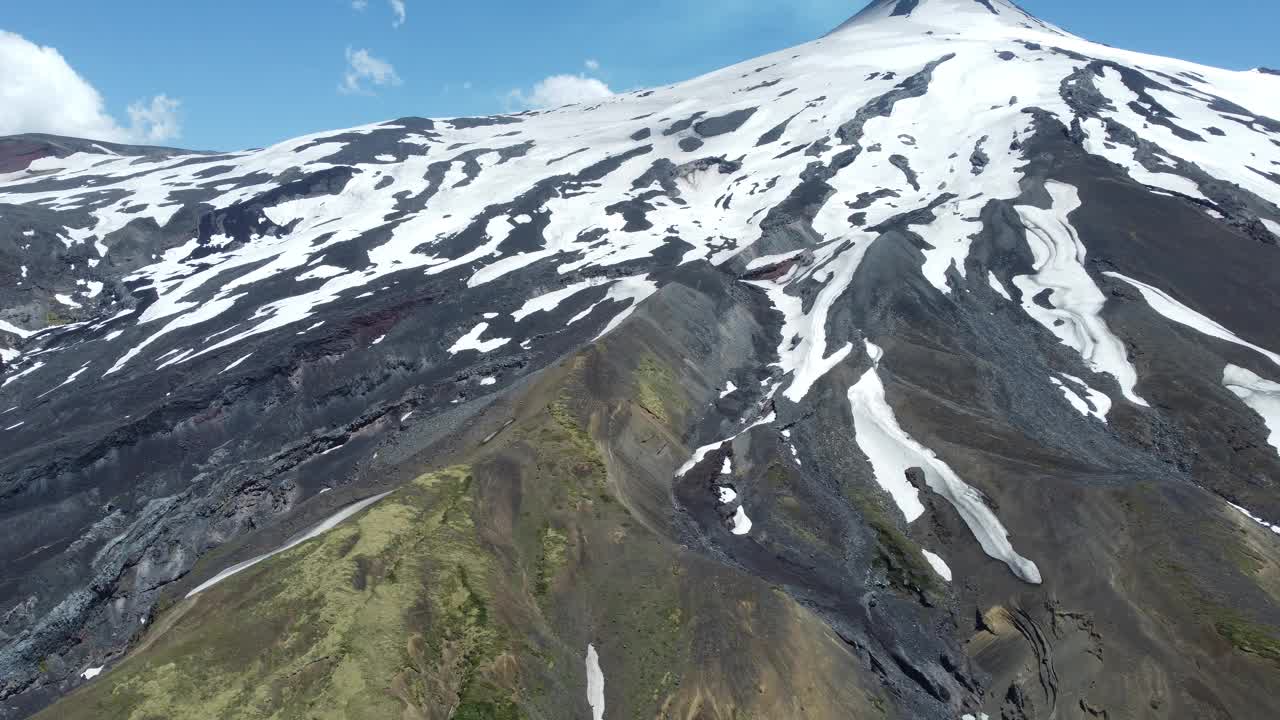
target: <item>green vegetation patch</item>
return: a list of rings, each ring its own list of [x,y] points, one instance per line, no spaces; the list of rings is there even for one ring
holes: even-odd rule
[[[541,550],[537,566],[535,592],[541,598],[546,595],[552,581],[565,564],[568,539],[565,533],[547,524],[543,528],[541,536]]]
[[[1166,558],[1158,558],[1154,567],[1160,571],[1168,587],[1176,593],[1198,618],[1212,626],[1215,632],[1239,651],[1260,657],[1280,667],[1280,629],[1266,624],[1255,622],[1243,616],[1239,611],[1220,602],[1196,582],[1191,572],[1181,565]]]
[[[1280,666],[1280,636],[1277,635],[1276,628],[1247,620],[1228,608],[1219,606],[1217,610],[1218,618],[1214,623],[1215,631],[1235,647],[1244,652],[1258,656]]]
[[[645,410],[664,423],[671,424],[673,416],[686,414],[688,406],[684,393],[671,369],[661,363],[653,354],[649,353],[642,358],[633,374],[634,390],[636,402]]]
[[[922,553],[922,548],[906,536],[885,510],[880,500],[867,491],[850,491],[846,494],[875,534],[877,541],[877,555],[872,564],[884,570],[892,586],[908,594],[916,595],[931,603],[936,601],[941,590],[935,574]]]
[[[1280,628],[1248,619],[1238,611],[1221,601],[1211,583],[1207,583],[1184,564],[1185,559],[1172,557],[1166,544],[1155,542],[1149,544],[1155,551],[1150,566],[1159,585],[1197,618],[1238,651],[1262,658],[1280,668]],[[1255,578],[1265,562],[1249,546],[1240,532],[1220,523],[1202,522],[1186,530],[1211,557],[1216,565],[1224,558],[1245,577]],[[1157,511],[1164,504],[1157,487],[1149,483],[1141,483],[1118,496],[1118,501],[1142,532],[1157,531],[1164,527],[1164,520]]]
[[[332,531],[245,571],[170,610],[182,614],[164,634],[100,680],[46,711],[41,717],[71,720],[108,717],[121,720],[236,718],[270,718],[274,720],[326,720],[398,717],[443,720],[456,717],[515,718],[513,671],[508,667],[504,633],[490,619],[488,590],[494,562],[476,540],[469,468],[455,468],[421,477]]]

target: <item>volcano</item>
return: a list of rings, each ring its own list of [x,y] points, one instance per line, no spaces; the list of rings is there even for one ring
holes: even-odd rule
[[[1225,70],[1093,44],[1001,0],[878,0],[821,39],[684,82],[559,108],[486,117],[388,120],[233,154],[128,146],[36,134],[0,141],[0,718],[975,718],[1274,718],[1280,715],[1280,75]]]

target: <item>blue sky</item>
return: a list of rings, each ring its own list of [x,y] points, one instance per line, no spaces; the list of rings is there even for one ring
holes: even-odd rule
[[[102,111],[75,127],[188,147],[230,149],[265,145],[301,134],[407,115],[442,116],[500,112],[535,97],[538,82],[553,75],[592,77],[616,91],[670,83],[817,37],[860,9],[863,0],[491,0],[470,3],[433,0],[211,0],[159,3],[136,0],[6,0],[0,12],[0,39],[34,53],[33,47],[54,48],[80,81],[101,93]],[[1238,69],[1280,65],[1274,28],[1280,27],[1280,1],[1232,0],[1206,10],[1203,3],[1166,0],[1022,0],[1025,9],[1088,38],[1113,45]],[[62,116],[59,108],[44,105],[29,109],[21,129]],[[71,77],[50,83],[52,97],[83,90]],[[0,83],[19,63],[0,46]],[[352,62],[365,72],[346,80]]]

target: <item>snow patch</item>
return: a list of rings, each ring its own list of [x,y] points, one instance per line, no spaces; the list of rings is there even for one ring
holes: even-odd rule
[[[480,340],[487,330],[490,323],[481,322],[465,335],[458,340],[449,350],[451,355],[455,355],[461,352],[472,350],[482,354],[490,352],[510,342],[510,338],[496,338],[488,340]]]
[[[560,289],[530,299],[523,304],[521,308],[511,314],[516,323],[535,313],[553,310],[561,303],[570,297],[590,288],[610,283],[612,279],[605,277],[594,277],[564,287]]]
[[[1248,342],[1242,339],[1216,322],[1184,305],[1161,290],[1118,273],[1109,271],[1102,274],[1122,281],[1138,289],[1150,307],[1165,318],[1186,326],[1206,335],[1242,346],[1260,353],[1276,364],[1280,366],[1280,355]]]
[[[1280,524],[1271,524],[1244,508],[1228,501],[1229,505],[1253,521],[1276,534],[1280,535]]]
[[[1057,377],[1051,377],[1050,381],[1057,387],[1072,406],[1082,415],[1088,417],[1095,417],[1105,423],[1107,414],[1111,406],[1111,401],[1109,397],[1093,389],[1074,376],[1062,374],[1062,377],[1067,379],[1074,383],[1074,387],[1065,383]],[[1078,393],[1077,388],[1087,393],[1089,397],[1088,401]]]
[[[37,361],[30,367],[7,378],[0,384],[0,388],[6,387],[11,383],[40,369],[45,363],[42,361]]]
[[[749,262],[746,267],[747,272],[773,265],[778,265],[801,255],[805,250],[800,249],[784,253],[756,257]]]
[[[1280,383],[1267,380],[1244,368],[1229,364],[1224,368],[1223,384],[1249,407],[1259,414],[1270,432],[1268,441],[1280,454]]]
[[[703,460],[711,452],[720,448],[725,442],[731,442],[738,437],[756,427],[773,423],[776,419],[776,413],[770,412],[765,416],[745,427],[733,436],[705,445],[697,449],[689,459],[676,472],[675,477],[681,477]]]
[[[611,301],[618,302],[630,301],[630,303],[613,317],[593,340],[597,341],[611,332],[630,316],[643,301],[656,292],[658,288],[657,284],[643,277],[631,277],[621,279],[611,286],[606,296],[601,302]],[[586,311],[587,315],[601,303],[597,303]]]
[[[1061,377],[1075,384],[1085,392],[1087,400],[1091,403],[1094,409],[1090,414],[1105,422],[1113,403],[1109,396],[1095,389],[1076,376],[1065,373],[1058,373]]]
[[[870,461],[876,480],[892,497],[909,524],[925,513],[918,491],[905,477],[910,468],[920,468],[930,489],[944,498],[954,507],[988,556],[1004,562],[1016,576],[1031,584],[1040,584],[1041,576],[1035,563],[1019,555],[1010,544],[1007,531],[987,505],[981,493],[969,486],[931,450],[911,438],[901,427],[885,398],[884,386],[877,372],[884,350],[867,341],[868,353],[875,363],[849,391],[848,396],[854,420],[857,443]]]
[[[935,572],[947,582],[951,582],[953,578],[951,570],[942,558],[931,551],[922,549],[922,553]]]
[[[222,374],[231,371],[240,365],[254,354],[251,352],[234,361],[217,374]]]
[[[269,558],[286,551],[309,540],[317,537],[332,529],[345,520],[391,494],[387,492],[357,502],[336,513],[304,533],[271,551],[227,568],[189,592],[185,597],[189,598],[208,589],[232,576]]]
[[[730,519],[730,530],[733,535],[740,536],[744,536],[750,533],[752,526],[752,522],[741,505],[739,505],[734,514]]]
[[[997,277],[993,272],[988,272],[988,280],[989,284],[994,291],[1005,299],[1012,302],[1012,298],[1011,296]]]
[[[604,676],[599,663],[599,656],[593,644],[588,644],[586,659],[587,687],[587,700],[592,712],[592,720],[603,720],[605,711],[605,684]]]
[[[825,282],[808,313],[804,312],[801,298],[786,292],[786,286],[770,281],[748,281],[753,285],[764,290],[775,308],[783,315],[782,341],[778,348],[779,361],[775,365],[793,376],[783,396],[799,404],[818,380],[852,353],[853,343],[847,343],[828,354],[826,331],[829,311],[847,289],[873,238],[864,235],[861,242],[842,242],[829,245],[815,253],[816,261],[800,279],[811,278]]]
[[[339,267],[327,265],[320,265],[297,276],[296,281],[303,281],[317,279],[326,279],[344,274],[349,271]]]
[[[24,339],[36,334],[36,331],[30,331],[23,329],[3,320],[0,320],[0,332],[10,333]]]

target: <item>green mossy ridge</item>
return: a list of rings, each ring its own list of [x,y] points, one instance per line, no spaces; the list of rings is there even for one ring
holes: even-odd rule
[[[456,705],[455,717],[518,719],[510,688],[502,687],[493,665],[507,647],[503,632],[489,619],[487,590],[494,562],[475,539],[469,470],[456,468],[423,476],[336,529],[236,575],[202,594],[189,608],[162,637],[99,680],[38,716],[70,720],[109,717],[121,720],[243,718],[314,720],[402,717],[430,720],[452,717],[439,711]]]
[[[664,423],[671,423],[674,415],[681,415],[687,412],[688,407],[684,392],[671,369],[662,364],[656,356],[648,352],[642,357],[633,374],[634,390],[636,402],[645,410]]]
[[[552,460],[573,460],[572,473],[575,478],[598,490],[604,488],[607,477],[607,467],[594,441],[584,427],[580,424],[567,396],[563,395],[548,407],[556,427],[542,427],[535,438],[524,437],[532,441],[540,457]]]
[[[1265,659],[1280,669],[1280,628],[1248,619],[1237,610],[1222,603],[1182,564],[1168,555],[1165,548],[1155,545],[1155,555],[1150,567],[1162,585],[1200,620],[1238,651]],[[1216,558],[1225,558],[1246,577],[1255,577],[1264,563],[1242,540],[1242,536],[1217,523],[1201,522],[1193,531],[1202,546],[1212,552]],[[1139,524],[1159,527],[1159,517],[1154,517],[1151,509],[1160,507],[1161,502],[1156,485],[1141,483],[1119,497],[1119,503]]]
[[[1280,639],[1274,627],[1269,626],[1247,620],[1230,609],[1219,606],[1217,610],[1220,617],[1214,623],[1215,630],[1235,647],[1241,651],[1261,657],[1280,667]]]
[[[681,670],[689,662],[689,634],[680,592],[684,568],[677,564],[664,567],[639,556],[649,551],[645,546],[625,546],[617,548],[624,557],[613,565],[631,575],[632,584],[614,581],[607,575],[598,575],[589,579],[592,592],[607,611],[605,632],[607,636],[626,640],[624,663],[615,663],[615,672],[609,676],[625,697],[621,707],[630,708],[635,718],[652,718],[667,696],[680,686]]]
[[[1167,585],[1180,597],[1196,616],[1211,626],[1217,634],[1239,651],[1265,659],[1280,669],[1280,628],[1249,620],[1237,610],[1223,604],[1198,585],[1191,572],[1181,565],[1165,557],[1160,557],[1153,565],[1165,577]]]
[[[849,490],[845,494],[876,534],[878,553],[872,565],[884,569],[892,586],[908,594],[917,595],[931,603],[936,602],[941,591],[936,575],[925,558],[919,545],[906,536],[886,511],[880,499],[865,490]]]
[[[582,699],[584,644],[595,641],[604,659],[612,701],[610,717],[663,718],[671,702],[742,702],[741,690],[698,681],[712,628],[733,627],[737,613],[707,595],[702,573],[717,567],[695,562],[631,517],[624,502],[613,502],[602,449],[593,436],[609,438],[609,413],[626,405],[628,396],[606,405],[584,384],[586,379],[631,391],[610,368],[587,367],[598,351],[573,358],[571,367],[532,391],[517,424],[465,458],[467,464],[423,476],[324,535],[240,573],[190,601],[180,600],[148,625],[153,636],[107,674],[47,710],[40,718],[140,720],[397,718],[403,720],[505,720],[571,716]]]
[[[545,577],[548,592],[538,603],[549,608],[574,595],[590,598],[602,627],[598,628],[605,654],[625,641],[625,653],[613,655],[608,683],[625,696],[611,713],[622,717],[619,708],[629,708],[636,718],[653,718],[669,695],[678,690],[691,653],[681,589],[688,581],[683,566],[653,542],[657,539],[638,529],[621,503],[611,501],[604,458],[586,427],[591,424],[584,378],[590,374],[588,364],[601,355],[597,352],[575,358],[570,375],[548,407],[549,422],[532,422],[516,438],[534,449],[536,460],[528,465],[538,472],[536,480],[523,484],[522,516],[549,518],[549,524],[531,526],[532,536],[519,540],[521,556],[540,559],[531,572],[536,591]],[[594,561],[587,567],[575,566],[570,549],[578,541],[594,548]],[[565,571],[572,573],[572,582],[557,588],[553,568],[563,551]],[[577,529],[560,538],[561,527]],[[677,407],[684,399],[673,395]]]
[[[568,542],[567,535],[562,531],[547,524],[543,528],[541,535],[541,550],[537,566],[535,585],[535,593],[540,597],[544,597],[548,592],[552,580],[565,565]]]
[[[521,463],[521,473],[528,475],[522,484],[519,520],[512,529],[513,539],[536,600],[545,607],[556,577],[567,565],[571,536],[569,526],[576,521],[579,510],[591,507],[583,504],[608,497],[606,465],[594,442],[578,419],[569,394],[564,392],[548,405],[544,415],[532,418],[514,433],[513,452],[528,461]]]

